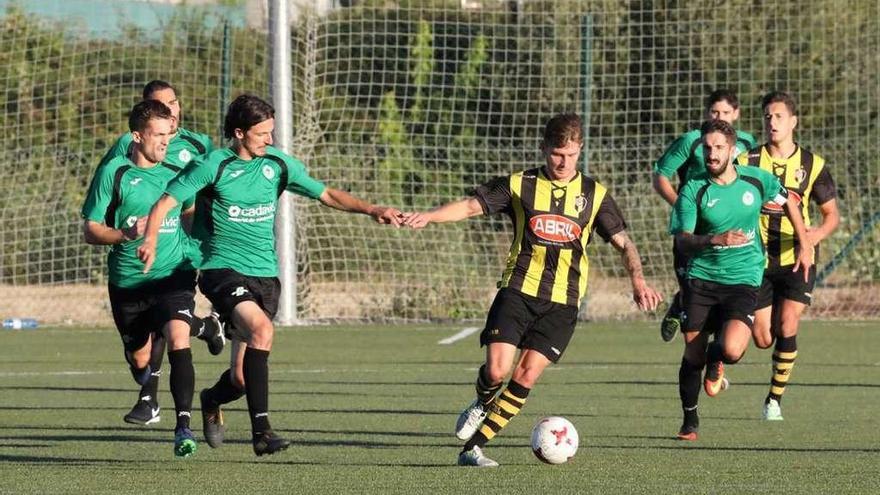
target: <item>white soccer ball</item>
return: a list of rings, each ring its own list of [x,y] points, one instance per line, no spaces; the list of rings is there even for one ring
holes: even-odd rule
[[[540,419],[534,427],[531,436],[531,448],[536,457],[543,462],[550,464],[561,464],[566,462],[574,456],[578,448],[579,442],[578,432],[570,421],[562,417],[552,416]]]

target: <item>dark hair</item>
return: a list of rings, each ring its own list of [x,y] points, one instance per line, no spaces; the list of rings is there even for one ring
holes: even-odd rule
[[[169,83],[165,81],[161,80],[152,80],[143,87],[142,96],[144,100],[151,99],[152,94],[158,91],[166,89],[170,89],[174,91],[176,96],[178,90]]]
[[[242,94],[230,103],[225,117],[224,128],[224,136],[228,139],[234,137],[234,129],[239,129],[246,131],[255,125],[274,117],[275,110],[270,104],[256,96],[246,94]]]
[[[583,143],[583,123],[581,118],[575,113],[562,113],[554,116],[546,123],[543,133],[543,145],[549,147],[556,148],[565,146],[570,141],[579,143]]]
[[[701,127],[701,137],[711,133],[718,132],[724,135],[727,140],[732,146],[736,141],[736,132],[732,125],[722,120],[710,120],[703,123]]]
[[[765,111],[770,104],[779,102],[784,103],[789,112],[794,116],[797,115],[795,98],[792,94],[784,91],[772,91],[765,95],[762,99],[761,105],[762,111]]]
[[[130,112],[128,122],[130,131],[134,132],[136,131],[141,132],[145,130],[149,121],[153,119],[173,119],[171,111],[167,106],[160,102],[155,100],[143,100],[134,106]]]
[[[740,105],[737,96],[733,90],[724,88],[720,89],[716,89],[710,93],[706,100],[706,108],[708,109],[717,102],[725,101],[731,105],[734,109],[738,109]]]

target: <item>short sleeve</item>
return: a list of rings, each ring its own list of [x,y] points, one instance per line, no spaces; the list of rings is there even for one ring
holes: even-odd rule
[[[695,199],[694,187],[684,187],[681,191],[675,204],[672,211],[668,232],[672,235],[687,232],[694,232],[696,227],[697,217],[697,207]]]
[[[600,205],[593,223],[595,228],[595,232],[601,236],[606,243],[616,234],[626,229],[626,223],[621,211],[611,195],[606,193]]]
[[[831,175],[826,165],[819,173],[813,183],[811,196],[817,204],[821,205],[837,197],[837,193],[836,186]]]
[[[486,183],[476,187],[472,193],[476,200],[481,204],[484,214],[489,215],[507,210],[511,204],[512,194],[510,187],[510,179],[508,175],[503,177],[498,177]]]
[[[286,190],[292,193],[313,199],[318,199],[326,189],[326,185],[320,181],[310,176],[304,163],[295,158],[282,153],[282,158],[288,166],[288,178],[286,186]]]
[[[81,212],[83,218],[92,221],[104,224],[107,211],[111,202],[113,193],[113,185],[115,174],[117,167],[111,167],[106,165],[98,167],[93,178],[84,203]]]
[[[655,163],[653,169],[654,173],[670,179],[677,173],[680,168],[686,164],[691,153],[694,140],[691,133],[686,133],[677,139],[668,147],[660,158]]]
[[[183,205],[187,201],[192,201],[196,193],[213,182],[217,171],[217,165],[208,160],[206,155],[194,159],[189,162],[182,172],[170,181],[166,189],[166,193]]]

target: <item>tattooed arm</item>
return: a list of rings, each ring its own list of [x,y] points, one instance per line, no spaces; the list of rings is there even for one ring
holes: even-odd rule
[[[633,290],[633,299],[641,310],[655,310],[662,299],[661,295],[652,288],[648,286],[644,278],[642,266],[639,254],[635,245],[624,230],[617,233],[611,237],[610,242],[619,253],[621,253],[623,264],[629,274]]]

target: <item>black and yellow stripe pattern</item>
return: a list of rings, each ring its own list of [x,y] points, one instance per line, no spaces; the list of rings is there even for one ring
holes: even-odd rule
[[[773,375],[771,379],[771,384],[769,394],[769,398],[773,399],[779,402],[785,390],[787,384],[797,356],[797,351],[786,352],[774,350],[772,357],[773,363]]]
[[[541,169],[533,169],[525,172],[514,174],[508,179],[512,197],[512,211],[515,233],[499,288],[509,287],[531,296],[558,303],[577,306],[585,293],[587,285],[589,262],[586,253],[594,221],[607,191],[604,186],[580,173],[567,183],[560,183],[550,180]]]
[[[488,414],[484,420],[479,432],[485,439],[483,443],[487,442],[496,436],[509,422],[513,417],[517,415],[525,404],[526,398],[515,395],[511,390],[512,386],[508,386],[493,402],[490,406]],[[527,395],[527,389],[525,394],[520,392],[519,395]]]
[[[775,175],[787,190],[800,196],[801,211],[807,227],[811,225],[809,207],[815,181],[825,167],[825,159],[797,145],[796,152],[786,159],[771,157],[766,144],[738,156],[738,163],[759,167]],[[782,209],[768,210],[764,208],[761,217],[761,235],[767,250],[767,267],[794,265],[796,261],[796,248],[799,244],[793,226]]]

